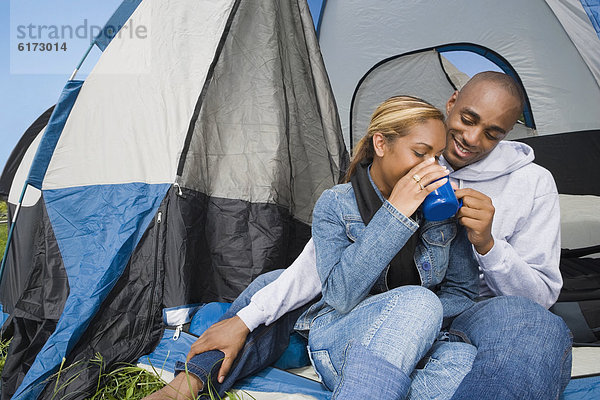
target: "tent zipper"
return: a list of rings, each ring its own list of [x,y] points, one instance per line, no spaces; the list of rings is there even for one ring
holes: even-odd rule
[[[157,230],[155,244],[155,258],[153,276],[150,299],[150,305],[144,329],[143,328],[141,339],[135,349],[134,355],[137,355],[142,349],[147,339],[152,324],[151,323],[152,318],[154,309],[154,304],[153,300],[155,295],[156,287],[156,283],[158,271],[158,261],[159,257],[158,253],[161,234],[160,224],[162,223],[162,211],[159,210],[156,217],[156,228]]]
[[[181,325],[177,325],[173,336],[173,340],[175,341],[179,339],[180,335],[183,330],[183,324],[179,324]]]

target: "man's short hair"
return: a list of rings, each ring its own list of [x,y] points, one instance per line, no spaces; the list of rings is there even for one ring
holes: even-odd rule
[[[525,102],[525,94],[520,84],[515,81],[512,77],[504,73],[493,71],[484,71],[486,72],[481,72],[475,75],[465,84],[461,90],[461,92],[473,85],[479,82],[491,82],[498,85],[519,100],[521,111],[522,113]]]

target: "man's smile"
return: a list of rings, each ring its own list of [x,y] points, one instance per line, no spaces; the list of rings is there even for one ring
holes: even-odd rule
[[[466,158],[471,156],[475,154],[476,153],[467,149],[462,145],[460,143],[453,134],[453,140],[455,152],[458,156],[462,158]]]

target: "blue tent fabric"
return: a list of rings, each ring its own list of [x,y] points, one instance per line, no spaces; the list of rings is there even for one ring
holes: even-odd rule
[[[42,190],[42,183],[51,159],[66,122],[84,82],[82,81],[68,81],[63,90],[49,121],[45,132],[34,158],[27,182],[28,183],[38,189]]]
[[[175,330],[171,329],[165,329],[163,335],[159,344],[152,353],[143,356],[138,359],[139,364],[149,365],[159,373],[164,370],[174,374],[174,368],[175,362],[180,361],[185,362],[188,351],[197,338],[185,332],[181,332],[177,339],[174,338]]]
[[[5,313],[3,309],[3,306],[4,305],[0,304],[0,326],[4,325],[4,321],[5,323],[8,318],[9,318],[9,314]]]
[[[593,377],[573,379],[572,378],[560,399],[561,400],[595,400],[600,399],[600,376]]]
[[[79,338],[123,271],[133,250],[155,215],[170,185],[166,184],[153,185],[133,183],[121,185],[103,185],[44,191],[44,198],[63,259],[69,282],[70,292],[55,330],[47,341],[15,394],[14,398],[34,400],[43,389],[45,379],[55,372]]]
[[[581,0],[581,3],[589,18],[599,38],[600,38],[600,0]]]
[[[326,0],[307,0],[308,5],[310,10],[316,32],[318,37],[322,17],[326,3]]]
[[[107,22],[100,33],[95,39],[95,43],[100,50],[104,51],[119,31],[125,24],[139,5],[142,0],[124,0]]]

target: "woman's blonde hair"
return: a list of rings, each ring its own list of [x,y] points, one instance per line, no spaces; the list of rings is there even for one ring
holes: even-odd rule
[[[353,157],[346,174],[344,181],[349,182],[351,177],[355,172],[358,164],[365,160],[372,160],[375,155],[373,143],[373,135],[378,132],[384,136],[388,144],[392,143],[396,139],[406,135],[411,127],[425,122],[430,119],[435,119],[444,122],[444,114],[438,109],[424,100],[410,96],[396,96],[390,98],[379,105],[373,114],[366,134],[358,143],[354,149],[353,153]]]

